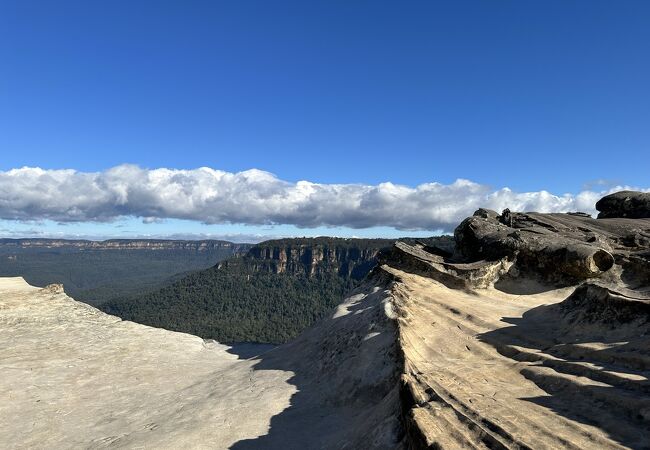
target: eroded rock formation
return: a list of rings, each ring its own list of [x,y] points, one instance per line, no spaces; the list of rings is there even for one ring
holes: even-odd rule
[[[631,191],[621,191],[605,196],[596,203],[596,208],[599,212],[598,218],[646,218],[650,217],[650,193],[637,192]]]
[[[402,402],[409,446],[415,448],[650,448],[650,227],[649,210],[640,201],[619,203],[621,198],[640,199],[644,195],[626,192],[599,203],[599,209],[618,216],[595,219],[582,213],[550,214],[480,211],[463,221],[455,231],[456,252],[445,257],[429,252],[422,246],[399,243],[384,260],[380,270],[393,276],[392,292],[398,317],[399,338],[404,357]]]

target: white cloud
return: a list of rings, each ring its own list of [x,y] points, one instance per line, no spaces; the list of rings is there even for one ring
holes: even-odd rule
[[[88,173],[71,170],[46,170],[28,167],[0,172],[0,220],[51,220],[61,222],[105,222],[124,217],[139,217],[147,224],[170,218],[193,220],[209,224],[234,223],[255,225],[272,224],[289,224],[301,227],[336,226],[356,228],[383,226],[404,230],[451,230],[464,218],[480,207],[502,210],[553,212],[582,211],[594,214],[595,201],[606,192],[584,191],[577,194],[555,195],[545,191],[517,193],[507,188],[496,190],[461,178],[452,184],[428,183],[412,187],[387,182],[376,185],[346,184],[322,184],[303,181],[292,183],[280,179],[270,173],[254,169],[234,174],[205,167],[193,170],[159,169],[150,170],[131,165],[121,165],[102,172]],[[606,191],[612,192],[623,188],[616,187]]]

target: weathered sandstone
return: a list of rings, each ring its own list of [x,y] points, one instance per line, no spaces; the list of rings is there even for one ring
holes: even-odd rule
[[[620,191],[615,193],[605,196],[596,203],[596,208],[599,212],[598,218],[646,218],[650,217],[650,193],[646,193],[631,191]]]

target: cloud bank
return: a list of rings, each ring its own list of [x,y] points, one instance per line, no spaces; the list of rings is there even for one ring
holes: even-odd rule
[[[108,222],[124,217],[139,217],[148,223],[171,218],[193,220],[208,224],[228,223],[258,225],[271,224],[289,224],[304,228],[323,226],[338,226],[354,228],[385,226],[403,230],[451,230],[464,218],[480,207],[502,210],[553,212],[580,211],[595,213],[594,204],[605,192],[584,191],[577,194],[554,195],[545,191],[518,193],[506,188],[496,190],[461,178],[450,184],[428,183],[412,187],[387,182],[376,185],[346,184],[320,184],[307,181],[287,182],[270,173],[255,169],[234,173],[204,167],[192,170],[160,169],[149,170],[132,165],[121,165],[102,172],[81,172],[73,170],[46,170],[28,167],[0,172],[0,220],[52,220],[60,222]]]

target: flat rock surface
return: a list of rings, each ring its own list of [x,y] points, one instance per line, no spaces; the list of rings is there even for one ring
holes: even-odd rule
[[[287,381],[294,375],[290,370],[252,370],[256,360],[241,360],[226,351],[228,347],[193,336],[149,327],[121,320],[67,297],[58,287],[40,289],[32,287],[19,278],[2,278],[0,282],[0,441],[1,448],[209,448],[228,448],[240,440],[252,439],[268,433],[272,417],[287,408],[297,388]]]

